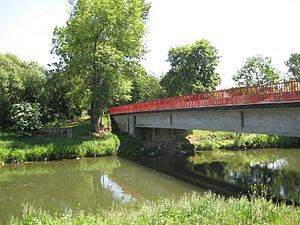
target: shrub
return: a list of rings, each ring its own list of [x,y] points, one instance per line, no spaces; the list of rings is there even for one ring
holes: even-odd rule
[[[12,130],[19,134],[28,136],[32,135],[32,133],[40,128],[41,128],[41,118],[40,107],[38,103],[29,103],[23,102],[25,103],[20,103],[12,105],[11,114],[12,124],[13,122]]]

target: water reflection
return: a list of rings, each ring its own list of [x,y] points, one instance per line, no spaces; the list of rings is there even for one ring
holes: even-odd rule
[[[203,188],[212,190],[224,194],[236,195],[247,194],[249,190],[254,184],[259,188],[264,184],[267,188],[269,195],[273,195],[278,199],[300,203],[300,150],[296,149],[292,150],[280,149],[249,151],[238,152],[240,151],[226,152],[230,157],[226,157],[222,154],[209,152],[205,152],[200,156],[187,159],[178,159],[162,158],[150,159],[148,158],[136,160],[141,164],[170,175]]]
[[[23,206],[27,204],[36,208],[41,208],[50,212],[62,211],[70,209],[75,210],[82,210],[93,213],[99,207],[106,207],[117,204],[125,204],[129,202],[144,199],[155,199],[161,196],[181,196],[185,193],[193,191],[195,187],[177,180],[173,178],[149,169],[127,160],[119,158],[109,157],[103,158],[75,160],[69,160],[57,162],[39,163],[27,164],[15,166],[6,166],[0,168],[0,224],[4,223],[12,215],[21,217]]]
[[[232,160],[228,160],[218,161],[218,159],[214,162],[194,163],[194,171],[210,177],[243,187],[248,189],[255,184],[258,187],[265,185],[269,194],[283,200],[287,200],[300,203],[300,171],[298,170],[300,161],[299,159],[300,155],[300,150],[295,150],[298,155],[298,159],[294,157],[292,159],[289,154],[293,150],[281,150],[286,152],[285,158],[280,158],[270,161],[237,162]],[[279,150],[270,150],[269,154],[273,152]],[[260,150],[266,154],[267,150]],[[278,157],[283,157],[282,152]]]
[[[276,160],[272,162],[263,163],[261,162],[250,162],[250,167],[258,166],[263,167],[267,166],[268,169],[273,170],[281,169],[285,166],[288,165],[288,161],[284,159],[279,159],[277,160]]]
[[[187,159],[157,158],[136,159],[137,163],[125,159],[110,157],[106,158],[75,160],[56,162],[27,164],[15,166],[0,167],[0,225],[12,215],[21,216],[24,204],[54,212],[70,209],[75,210],[84,210],[88,212],[93,212],[99,207],[106,207],[116,204],[122,204],[143,199],[156,199],[162,196],[166,197],[181,196],[196,189],[196,186],[226,194],[235,194],[246,193],[250,186],[254,184],[263,184],[267,185],[270,193],[282,199],[292,200],[300,203],[300,150],[258,150],[260,151],[233,152],[229,159],[209,156],[210,152],[204,154],[200,160],[196,158]],[[231,156],[242,155],[243,160]]]
[[[136,199],[135,198],[133,195],[125,193],[121,186],[120,186],[116,183],[110,179],[108,175],[103,175],[100,177],[100,181],[103,188],[108,190],[112,192],[114,197],[114,198],[119,199],[122,203],[126,203],[131,201]]]

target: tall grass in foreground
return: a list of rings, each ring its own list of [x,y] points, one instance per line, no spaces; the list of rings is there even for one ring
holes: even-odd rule
[[[210,224],[296,224],[300,224],[300,209],[292,206],[280,205],[276,205],[262,197],[254,198],[250,202],[246,197],[236,198],[226,198],[210,193],[203,193],[201,194],[193,193],[184,196],[180,200],[168,199],[162,199],[156,202],[149,202],[139,203],[127,206],[116,206],[111,209],[100,209],[96,214],[86,214],[83,212],[74,212],[70,211],[52,216],[47,212],[40,210],[35,210],[31,208],[26,208],[22,219],[11,219],[10,224],[65,224],[119,224]]]

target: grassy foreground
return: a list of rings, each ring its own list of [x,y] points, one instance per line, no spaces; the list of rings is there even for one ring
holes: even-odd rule
[[[91,157],[102,156],[117,155],[120,144],[120,141],[116,135],[108,133],[104,134],[100,137],[89,137],[88,133],[89,127],[89,122],[87,118],[76,121],[73,121],[67,124],[61,126],[66,126],[73,127],[73,137],[71,138],[50,136],[40,136],[24,137],[18,136],[12,133],[0,133],[0,163],[15,163],[29,161],[42,161],[47,160],[70,159],[80,157]]]
[[[269,148],[295,148],[300,146],[300,138],[278,136],[259,134],[245,134],[230,132],[205,131],[195,130],[197,131],[193,131],[193,134],[188,136],[188,138],[194,146],[194,150],[203,150],[226,149],[246,149]]]
[[[194,193],[183,196],[180,200],[162,199],[156,202],[150,202],[138,203],[127,206],[116,206],[111,209],[101,209],[95,214],[87,214],[80,212],[75,213],[70,211],[63,214],[50,215],[48,212],[26,208],[22,219],[11,219],[10,224],[21,224],[25,225],[34,224],[90,224],[159,224],[296,224],[300,224],[300,209],[295,207],[283,205],[276,205],[262,197],[254,198],[250,202],[245,196],[240,199],[234,198],[226,199],[215,194],[209,193],[203,193],[201,194]]]

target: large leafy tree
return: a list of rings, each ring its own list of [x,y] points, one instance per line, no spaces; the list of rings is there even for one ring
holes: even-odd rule
[[[162,78],[161,83],[162,86],[165,90],[167,96],[172,96],[185,95],[207,91],[215,90],[220,81],[220,76],[215,70],[218,64],[218,61],[220,57],[216,48],[210,44],[207,40],[198,40],[195,44],[191,45],[186,45],[180,46],[173,48],[169,51],[168,57],[171,67],[167,74]]]
[[[288,75],[289,79],[296,80],[300,80],[300,54],[298,53],[295,53],[291,54],[289,59],[285,62],[285,64],[288,68]]]
[[[99,129],[99,122],[103,110],[110,105],[130,98],[131,83],[126,72],[130,66],[140,59],[144,52],[143,39],[146,30],[145,25],[149,9],[149,5],[143,0],[73,0],[71,3],[71,12],[66,27],[55,28],[53,41],[54,45],[53,52],[59,56],[60,64],[59,62],[60,70],[78,77],[85,82],[89,95],[90,110],[92,129],[96,131]]]
[[[279,82],[280,80],[280,74],[278,70],[272,65],[272,59],[269,57],[264,57],[260,55],[258,55],[247,59],[244,65],[236,72],[238,73],[233,76],[233,79],[239,87],[245,87],[250,86],[261,85],[270,83]]]
[[[46,70],[35,62],[30,62],[24,61],[20,59],[16,56],[12,54],[6,53],[8,54],[0,54],[0,126],[5,127],[9,126],[10,121],[9,116],[12,105],[17,103],[24,102],[39,103],[42,99],[45,85],[46,81]]]
[[[72,119],[82,114],[82,111],[88,108],[88,90],[85,81],[78,76],[73,76],[69,74],[65,71],[64,72],[58,71],[51,71],[48,78],[45,92],[46,96],[43,103],[44,107],[47,108],[49,118],[47,120],[60,119]]]

